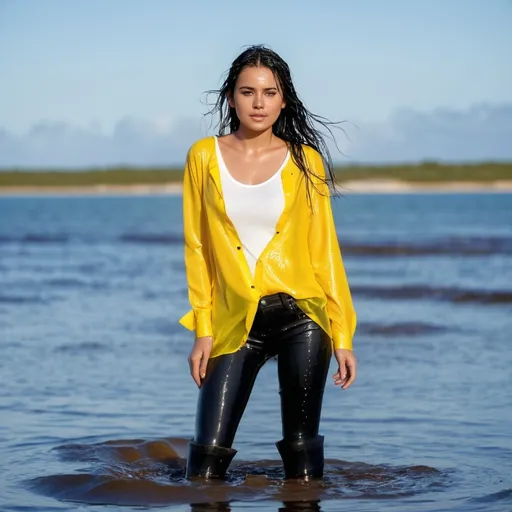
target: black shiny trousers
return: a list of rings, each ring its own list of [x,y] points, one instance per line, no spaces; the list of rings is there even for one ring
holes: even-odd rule
[[[283,440],[287,442],[317,438],[319,427],[324,390],[332,352],[330,338],[321,328],[301,311],[291,296],[281,293],[261,298],[248,340],[244,346],[234,353],[211,358],[200,390],[196,418],[195,442],[202,445],[214,445],[228,448],[232,446],[238,426],[248,402],[258,372],[266,361],[276,355],[280,391]]]

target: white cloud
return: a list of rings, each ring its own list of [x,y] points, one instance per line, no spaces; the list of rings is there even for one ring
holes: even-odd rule
[[[334,151],[335,160],[345,163],[356,162],[396,162],[430,160],[449,161],[512,160],[512,104],[495,105],[480,104],[463,111],[440,108],[430,112],[421,112],[410,109],[398,109],[386,120],[380,124],[348,123],[345,127],[350,143],[340,133],[339,143],[342,150],[349,158],[341,157]],[[104,134],[96,123],[87,128],[74,127],[60,122],[43,122],[36,124],[27,134],[15,135],[0,127],[0,168],[20,167],[41,168],[55,167],[77,168],[123,164],[137,166],[182,165],[187,151],[193,141],[208,134],[209,124],[207,120],[175,119],[162,118],[154,121],[128,117],[119,120],[111,134]]]
[[[54,167],[61,168],[77,168],[119,165],[140,166],[152,166],[177,164],[182,165],[188,148],[196,138],[201,137],[200,125],[189,120],[178,120],[173,123],[160,120],[156,122],[136,118],[126,117],[119,121],[111,134],[103,134],[98,126],[87,128],[77,128],[64,123],[54,122],[41,122],[36,125],[26,134],[19,136],[0,129],[0,166],[4,168],[19,167],[42,168]]]
[[[456,161],[512,160],[512,104],[495,105],[480,104],[463,111],[441,108],[428,112],[420,112],[410,109],[398,109],[385,122],[378,124],[369,124],[359,123],[359,129],[349,129],[351,142],[345,149],[350,161],[389,162],[418,161],[423,160]]]

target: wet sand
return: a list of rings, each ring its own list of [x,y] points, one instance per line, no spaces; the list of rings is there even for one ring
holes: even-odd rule
[[[400,193],[480,193],[485,192],[508,193],[512,192],[512,180],[505,180],[486,182],[408,182],[400,180],[354,180],[341,183],[339,189],[341,193],[389,193],[393,194]],[[66,186],[54,186],[46,187],[22,186],[0,187],[0,196],[33,195],[156,195],[178,195],[182,193],[182,183],[169,183],[167,184],[99,185],[70,187]]]
[[[378,486],[378,496],[385,498],[414,496],[431,487],[443,488],[447,480],[447,475],[437,469],[426,466],[403,466],[375,465],[331,459],[326,459],[324,479],[306,482],[299,480],[283,480],[282,464],[280,459],[248,461],[238,454],[229,469],[224,481],[205,481],[201,479],[185,480],[187,440],[182,438],[166,438],[150,440],[138,439],[115,440],[94,444],[69,444],[55,447],[58,457],[65,462],[88,464],[87,468],[77,473],[47,475],[26,481],[25,485],[34,492],[63,501],[93,504],[135,506],[190,504],[193,510],[203,510],[199,504],[218,504],[210,510],[231,510],[220,506],[234,500],[241,501],[265,500],[293,504],[302,501],[302,510],[319,510],[313,505],[324,499],[334,500],[349,497],[374,498]]]

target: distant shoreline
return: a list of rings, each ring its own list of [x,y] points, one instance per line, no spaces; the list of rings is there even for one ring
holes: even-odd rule
[[[481,182],[474,181],[414,182],[393,179],[373,180],[366,179],[341,182],[339,189],[342,194],[354,194],[377,193],[387,194],[406,193],[479,193],[483,192],[512,193],[512,180],[501,180]],[[0,196],[11,196],[28,195],[32,196],[49,195],[69,196],[80,195],[180,195],[182,191],[182,184],[174,182],[165,184],[132,184],[128,185],[106,184],[75,186],[0,186]]]

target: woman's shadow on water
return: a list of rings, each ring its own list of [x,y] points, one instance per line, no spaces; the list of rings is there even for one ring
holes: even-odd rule
[[[54,449],[61,461],[73,465],[72,473],[40,476],[27,482],[32,491],[60,500],[92,504],[144,506],[156,505],[189,504],[194,512],[229,511],[233,502],[256,501],[282,502],[279,511],[320,511],[320,502],[350,498],[392,498],[407,497],[429,491],[436,487],[444,487],[446,478],[436,469],[424,466],[404,466],[372,465],[326,458],[324,479],[307,482],[284,480],[281,459],[251,461],[233,460],[225,481],[186,480],[185,475],[186,457],[188,440],[176,438],[150,440],[115,440],[94,444],[76,443],[59,446]],[[88,464],[85,469],[77,471],[77,464]]]
[[[321,512],[320,500],[314,501],[295,501],[283,502],[283,506],[278,507],[278,512]],[[231,512],[232,509],[229,502],[224,503],[220,502],[217,503],[191,504],[191,512]]]

